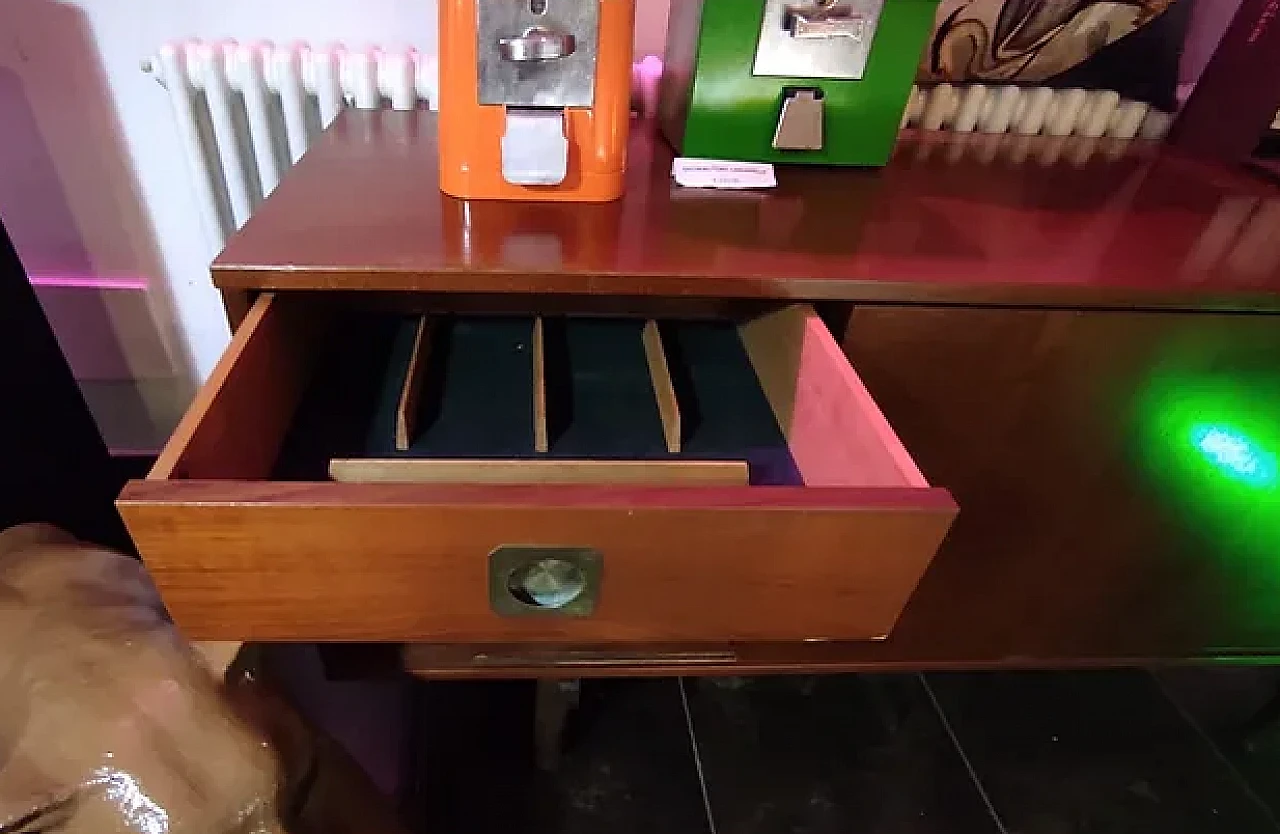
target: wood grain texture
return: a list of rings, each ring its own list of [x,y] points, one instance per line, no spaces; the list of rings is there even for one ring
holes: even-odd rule
[[[154,479],[197,477],[208,478],[267,478],[311,370],[314,336],[323,328],[326,317],[323,311],[304,304],[277,304],[272,293],[260,295],[158,458],[149,476]]]
[[[797,468],[807,486],[929,486],[828,330],[809,305],[791,305],[746,322],[738,327],[741,340],[788,445]]]
[[[1280,575],[1255,548],[1266,546],[1268,503],[1236,494],[1231,511],[1213,510],[1211,480],[1181,480],[1176,467],[1161,465],[1154,443],[1176,457],[1194,453],[1187,437],[1162,429],[1162,420],[1192,403],[1205,416],[1222,407],[1247,421],[1253,408],[1274,424],[1274,403],[1280,403],[1280,319],[1276,316],[861,307],[854,311],[843,346],[917,462],[935,483],[946,484],[965,509],[895,631],[893,652],[845,650],[845,660],[908,660],[932,664],[1045,665],[1280,653],[1280,609],[1269,603],[1280,596]],[[1241,523],[1255,531],[1252,537],[1237,534]]]
[[[228,640],[651,640],[796,639],[834,634],[852,639],[879,639],[886,635],[957,511],[945,490],[895,488],[835,489],[748,486],[744,461],[584,462],[528,461],[512,467],[500,461],[463,464],[464,478],[484,469],[521,478],[587,480],[593,485],[457,485],[459,466],[449,461],[376,461],[373,468],[442,472],[448,485],[421,484],[265,482],[305,380],[321,317],[307,300],[264,296],[251,312],[152,480],[131,483],[117,504],[171,611],[191,639]],[[508,620],[491,613],[487,597],[487,554],[501,544],[530,544],[593,547],[605,555],[608,589],[592,618]],[[366,469],[359,479],[370,478],[368,460],[338,465]],[[205,472],[226,480],[197,480]]]
[[[191,640],[582,641],[586,642],[884,637],[950,524],[956,508],[943,490],[564,486],[498,487],[142,481],[129,484],[118,504],[178,625]],[[490,612],[487,597],[487,554],[497,546],[514,542],[594,547],[603,554],[604,587],[594,616],[578,620],[547,617],[505,619]]]
[[[887,641],[810,643],[751,638],[734,641],[735,662],[700,665],[618,664],[569,674],[746,674],[787,671],[1126,665],[1157,660],[1280,657],[1280,576],[1247,552],[1248,540],[1207,527],[1203,501],[1174,491],[1145,465],[1136,438],[1152,381],[1183,378],[1187,385],[1248,392],[1242,403],[1280,401],[1280,329],[1275,316],[966,309],[907,306],[855,309],[843,346],[913,457],[933,482],[946,485],[965,508]],[[300,516],[322,503],[321,519],[347,512],[358,518],[365,490],[391,487],[328,485],[361,493],[317,501],[314,485],[229,483],[209,485],[147,482],[129,487],[122,508],[140,549],[179,559],[176,581],[216,638],[242,637],[216,607],[247,591],[265,610],[304,609],[318,579],[305,577],[296,599],[268,568],[289,545],[272,537],[273,522],[254,520],[279,511]],[[423,503],[458,501],[479,487],[402,487],[415,492],[381,496],[378,510],[412,519]],[[496,677],[560,673],[549,667],[424,668],[423,674]],[[607,647],[611,640],[574,634],[539,644],[569,648]],[[522,634],[505,639],[418,638],[427,642],[519,645]],[[697,649],[715,641],[654,637],[648,643]],[[330,562],[376,552],[349,538],[350,552],[327,551]],[[531,501],[545,488],[513,488],[499,503]],[[596,513],[599,489],[592,486],[574,507]],[[743,503],[760,494],[760,512],[776,493],[735,489]],[[772,543],[788,554],[806,539]],[[198,602],[208,586],[218,594],[207,607]],[[418,542],[399,542],[405,563]],[[353,606],[335,620],[361,618]],[[306,569],[286,562],[285,577]],[[253,556],[260,540],[270,558]],[[200,521],[208,497],[214,514]],[[314,631],[331,634],[338,629],[327,623]]]
[[[417,419],[420,409],[421,394],[425,385],[423,377],[426,372],[432,339],[432,322],[427,316],[421,316],[418,322],[401,392],[396,409],[395,444],[397,450],[404,451],[409,449],[417,432]]]
[[[856,309],[843,341],[847,353],[913,456],[934,483],[946,484],[964,508],[887,641],[811,643],[760,641],[630,644],[656,661],[567,666],[559,663],[476,666],[474,654],[519,655],[519,641],[481,645],[440,643],[405,651],[405,662],[417,673],[432,677],[487,677],[805,673],[961,669],[1132,666],[1161,661],[1271,662],[1280,656],[1280,575],[1262,530],[1276,528],[1242,501],[1215,508],[1207,492],[1184,485],[1150,460],[1141,438],[1154,429],[1174,446],[1184,438],[1158,432],[1161,408],[1151,409],[1151,393],[1173,380],[1181,391],[1226,391],[1224,402],[1257,407],[1259,417],[1275,424],[1272,403],[1280,402],[1280,316],[968,309],[904,306]],[[664,653],[732,650],[733,662],[660,663]],[[539,644],[538,651],[610,650],[604,641],[566,640]],[[387,669],[402,668],[394,656]]]
[[[340,116],[234,238],[212,266],[216,283],[225,288],[418,291],[451,293],[805,299],[1107,307],[1129,305],[1199,309],[1280,309],[1280,261],[1247,241],[1277,235],[1275,214],[1263,210],[1278,190],[1244,173],[1136,143],[1127,146],[1081,138],[904,133],[884,171],[783,166],[778,187],[767,194],[730,195],[670,187],[671,151],[647,124],[632,127],[625,196],[616,203],[590,207],[486,201],[461,202],[439,193],[434,113],[346,110]],[[1252,206],[1238,222],[1231,219],[1233,205]],[[529,238],[547,242],[537,247],[506,245]]]
[[[505,460],[473,459],[469,460],[410,458],[384,459],[335,459],[330,462],[329,472],[332,480],[343,483],[462,484],[512,485],[588,484],[646,486],[684,485],[699,486],[747,486],[749,479],[749,469],[746,461],[698,460],[660,461],[656,460],[619,460],[527,459]]]
[[[679,406],[666,356],[658,323],[651,319],[646,321],[642,336],[649,373],[653,388],[663,429],[664,438],[668,452],[674,454],[681,452],[682,438],[682,426]]]
[[[542,316],[536,316],[534,321],[532,343],[533,403],[533,420],[535,453],[549,453],[550,443],[547,408],[547,393],[546,356],[544,324]]]

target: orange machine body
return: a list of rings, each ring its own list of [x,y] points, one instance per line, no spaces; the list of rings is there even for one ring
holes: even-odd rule
[[[588,206],[567,203],[553,204],[513,201],[468,201],[441,195],[446,252],[450,259],[478,269],[498,268],[514,264],[536,271],[558,270],[570,267],[589,270],[608,270],[619,245],[623,204],[617,201]]]
[[[630,113],[631,69],[635,0],[600,0],[598,48],[593,105],[589,108],[565,108],[565,133],[569,146],[566,180],[554,186],[526,186],[507,183],[502,174],[501,140],[506,126],[505,106],[479,104],[477,60],[476,4],[486,0],[441,0],[439,7],[440,78],[439,157],[441,190],[450,195],[466,199],[542,200],[604,202],[622,196]]]

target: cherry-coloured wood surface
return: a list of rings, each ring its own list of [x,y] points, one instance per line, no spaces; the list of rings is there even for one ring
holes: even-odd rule
[[[272,294],[264,294],[253,304],[221,358],[161,452],[148,477],[157,480],[191,477],[192,472],[204,477],[266,478],[278,454],[280,439],[285,433],[316,357],[313,347],[316,334],[324,330],[325,311],[309,305],[275,304]]]
[[[863,445],[838,457],[849,477],[823,470],[824,480],[804,486],[748,486],[746,462],[526,460],[522,462],[434,460],[336,461],[335,482],[280,481],[273,465],[302,406],[309,368],[323,363],[320,345],[332,344],[351,352],[363,332],[355,321],[302,295],[284,293],[261,296],[147,480],[128,484],[117,505],[177,625],[190,640],[580,641],[881,639],[888,633],[957,512],[947,492],[903,475],[893,462],[902,449],[873,404],[858,400],[865,391],[829,331],[821,329],[823,352],[781,351],[793,374],[812,376],[791,399],[800,405],[820,378],[832,383],[826,401]],[[489,604],[489,553],[514,544],[597,550],[603,574],[596,608],[586,616],[505,617]],[[807,345],[821,324],[806,307],[791,317]],[[431,483],[379,483],[390,469],[412,468]],[[611,469],[608,478],[564,478],[567,469]],[[792,438],[826,426],[807,418],[789,427]],[[702,478],[708,468],[732,478]],[[500,391],[489,407],[505,407]],[[360,369],[381,374],[377,362]],[[402,394],[396,377],[391,401]]]
[[[1280,191],[1259,176],[1198,161],[1145,144],[1073,138],[904,133],[891,164],[883,170],[783,168],[773,192],[732,193],[681,190],[669,182],[671,151],[646,123],[633,124],[627,191],[619,202],[594,206],[457,200],[438,191],[434,114],[347,110],[297,165],[214,263],[215,282],[224,289],[342,289],[471,293],[792,298],[1104,307],[1135,306],[1280,310]]]
[[[881,639],[889,630],[956,514],[945,490],[901,488],[494,486],[147,480],[131,482],[117,503],[174,620],[189,639],[279,641],[637,642],[830,638]],[[532,543],[594,548],[601,554],[603,575],[595,611],[580,618],[553,616],[505,617],[490,608],[488,554],[497,547]]]
[[[774,672],[1128,665],[1164,661],[1269,662],[1280,656],[1280,495],[1266,484],[1214,484],[1213,461],[1200,459],[1183,429],[1202,419],[1255,427],[1263,455],[1275,455],[1280,398],[1280,320],[1279,316],[1013,310],[891,306],[858,308],[843,341],[848,355],[930,482],[947,486],[962,510],[887,641],[882,642],[663,644],[619,648],[600,644],[405,646],[402,664],[427,677],[751,674]],[[350,649],[348,674],[367,674],[402,665],[400,655]]]
[[[666,175],[671,153],[640,124],[634,132],[629,188],[622,202],[594,207],[458,201],[438,193],[432,115],[347,112],[286,179],[214,265],[215,281],[236,299],[261,289],[362,290],[361,298],[436,309],[594,310],[656,315],[645,304],[705,304],[710,309],[771,299],[857,301],[842,347],[928,482],[950,491],[963,510],[888,639],[877,642],[690,644],[655,641],[648,661],[641,641],[616,657],[558,666],[554,654],[611,650],[585,638],[542,641],[542,663],[519,658],[521,646],[416,647],[407,665],[428,675],[744,674],[757,672],[1126,664],[1154,660],[1251,659],[1280,657],[1280,560],[1266,551],[1267,520],[1243,505],[1237,530],[1220,505],[1208,507],[1149,458],[1161,385],[1185,377],[1184,391],[1227,390],[1234,405],[1275,414],[1280,394],[1280,315],[1280,271],[1280,190],[1262,177],[1201,162],[1153,146],[1073,139],[904,134],[892,164],[882,171],[784,169],[773,193],[728,195],[673,190]],[[266,529],[232,534],[237,511],[280,501],[291,531],[321,493],[338,503],[342,486],[248,484],[233,495],[222,485],[153,483],[131,486],[125,508],[143,514],[149,535],[177,554],[191,547],[179,528],[207,538],[201,559],[223,552],[212,543],[252,534],[273,554],[278,548]],[[192,594],[193,603],[216,625],[215,611]],[[196,561],[182,579],[198,591]],[[353,626],[342,639],[374,639]]]
[[[864,653],[863,657],[1042,665],[1067,661],[1272,656],[1280,652],[1280,488],[1275,481],[1280,442],[1280,315],[1006,310],[898,307],[858,308],[849,322],[844,343],[847,354],[929,482],[948,487],[963,511],[899,622],[892,644]],[[1196,431],[1212,425],[1255,445],[1257,479],[1241,482],[1243,462],[1200,447]]]
[[[989,309],[917,306],[864,306],[853,311],[842,341],[845,352],[928,481],[946,488],[963,509],[887,640],[876,642],[692,644],[634,642],[624,653],[588,638],[545,639],[532,657],[520,657],[519,646],[473,645],[409,653],[410,666],[423,674],[502,677],[557,674],[744,674],[770,671],[1107,665],[1166,660],[1243,660],[1280,657],[1280,521],[1275,490],[1213,492],[1188,437],[1171,428],[1188,419],[1234,419],[1259,428],[1263,456],[1273,455],[1280,400],[1280,315]],[[374,487],[377,496],[342,485],[149,481],[128,487],[122,508],[144,555],[153,547],[172,556],[181,594],[175,614],[199,616],[201,637],[229,637],[207,567],[220,564],[233,571],[266,568],[342,589],[343,598],[371,602],[380,575],[337,580],[333,571],[304,571],[284,541],[358,513],[371,499],[396,522],[353,525],[351,540],[317,534],[300,551],[333,561],[350,548],[382,553],[377,537],[404,535],[396,568],[409,570],[428,535],[415,529],[429,508],[452,507],[448,520],[486,488]],[[303,607],[314,588],[253,582],[246,586],[262,597],[272,636],[283,636],[288,617]],[[339,606],[328,611],[330,634],[350,640],[374,639],[370,622]],[[592,488],[571,493],[578,508],[611,500],[606,492]],[[504,498],[519,504],[524,494],[505,487]]]

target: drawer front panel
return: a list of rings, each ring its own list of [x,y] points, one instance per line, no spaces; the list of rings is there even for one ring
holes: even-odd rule
[[[947,530],[956,509],[944,490],[738,488],[633,489],[589,487],[430,487],[395,485],[257,484],[218,482],[145,482],[129,485],[119,505],[177,623],[191,639],[503,642],[567,642],[876,639],[886,636]],[[518,616],[496,612],[491,602],[491,551],[509,545],[590,549],[599,554],[599,592],[587,614]]]

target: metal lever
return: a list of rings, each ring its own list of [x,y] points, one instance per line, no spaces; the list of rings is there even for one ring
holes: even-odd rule
[[[824,96],[820,89],[811,88],[785,90],[772,145],[775,150],[806,151],[822,150],[824,143]]]
[[[504,60],[519,63],[545,62],[561,59],[573,54],[576,49],[576,39],[573,34],[553,31],[536,25],[525,30],[521,36],[499,39],[498,44],[501,55]]]
[[[798,39],[831,39],[840,37],[849,38],[859,43],[864,39],[866,22],[864,17],[852,14],[847,6],[838,6],[830,9],[820,7],[815,9],[789,9],[787,16],[787,25],[792,37]]]

